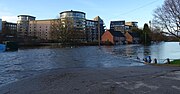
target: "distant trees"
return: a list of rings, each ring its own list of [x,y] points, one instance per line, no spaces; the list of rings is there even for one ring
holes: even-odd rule
[[[79,30],[75,27],[73,19],[67,18],[63,19],[64,20],[60,19],[56,19],[52,22],[51,27],[51,36],[52,40],[58,41],[59,42],[65,45],[75,45],[81,43],[85,38],[85,33],[83,31]]]
[[[168,30],[168,34],[172,35],[180,39],[180,36],[178,34],[180,26],[180,0],[165,0],[163,5],[162,6],[157,8],[154,12],[154,17],[153,22],[155,27],[160,27],[161,29],[166,31],[167,32]]]

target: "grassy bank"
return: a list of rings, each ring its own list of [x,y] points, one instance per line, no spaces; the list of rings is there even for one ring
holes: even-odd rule
[[[170,63],[170,64],[175,65],[179,65],[180,67],[180,60],[175,60],[171,62]]]
[[[162,66],[169,66],[180,67],[180,60],[173,60],[175,61],[171,61],[170,64],[164,63],[166,64],[151,64],[149,65]]]

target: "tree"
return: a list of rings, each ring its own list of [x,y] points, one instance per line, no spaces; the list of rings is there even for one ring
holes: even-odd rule
[[[77,27],[75,27],[73,19],[69,18],[64,18],[66,19],[56,19],[52,22],[51,27],[51,34],[52,40],[54,40],[60,42],[65,45],[76,45],[82,42],[85,38],[85,32],[80,30],[79,31]]]
[[[144,27],[140,35],[142,36],[140,36],[141,38],[142,44],[146,44],[144,45],[149,44],[151,43],[151,36],[150,38],[151,31],[148,25],[149,24],[144,24]]]
[[[154,17],[153,22],[156,27],[161,27],[161,29],[162,29],[169,32],[167,33],[171,35],[172,35],[180,39],[180,36],[178,35],[180,24],[180,0],[165,0],[163,5],[162,6],[157,8],[158,9],[155,9],[154,13]]]

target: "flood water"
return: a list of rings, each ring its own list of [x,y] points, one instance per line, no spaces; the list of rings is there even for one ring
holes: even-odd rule
[[[17,51],[13,52],[0,52],[0,86],[25,78],[32,76],[37,75],[52,69],[63,68],[108,68],[112,67],[129,66],[141,66],[145,65],[143,63],[138,61],[136,58],[139,57],[141,61],[145,57],[150,55],[152,58],[157,58],[159,63],[163,63],[162,60],[167,58],[174,59],[179,59],[180,53],[180,47],[179,43],[173,43],[175,42],[170,43],[164,42],[165,43],[161,43],[150,45],[152,46],[134,45],[129,45],[107,46],[101,46],[100,50],[99,47],[95,46],[73,47],[60,48],[48,47],[25,48],[21,48]]]

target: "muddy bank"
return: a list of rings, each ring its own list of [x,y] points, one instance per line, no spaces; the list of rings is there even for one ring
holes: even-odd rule
[[[13,83],[0,88],[0,94],[145,94],[143,93],[150,94],[170,94],[168,93],[175,94],[179,94],[180,90],[180,71],[179,67],[164,67],[152,66],[146,65],[148,66],[130,67],[106,68],[79,68],[59,69],[51,70],[48,72],[16,82]]]

